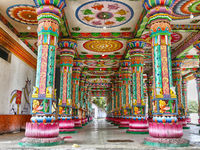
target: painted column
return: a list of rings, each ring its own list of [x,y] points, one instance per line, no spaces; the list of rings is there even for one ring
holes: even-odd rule
[[[84,110],[83,112],[84,106],[84,88],[86,77],[86,72],[82,72],[81,75],[80,83],[79,96],[80,107],[79,110],[79,119],[80,119],[82,124],[84,124]]]
[[[59,34],[59,29],[60,19],[62,16],[61,11],[66,5],[64,0],[59,0],[61,1],[55,0],[34,0],[37,7],[38,7],[36,11],[38,15],[37,17],[38,21],[38,27],[37,31],[38,35],[38,55],[37,60],[36,79],[36,83],[33,88],[33,92],[31,102],[31,112],[32,116],[31,119],[31,123],[27,123],[26,126],[25,138],[20,141],[19,145],[24,146],[43,146],[56,145],[64,142],[62,138],[59,137],[59,124],[55,123],[56,101],[55,77],[56,59],[56,53]]]
[[[61,48],[60,53],[60,96],[58,104],[59,110],[59,123],[60,133],[74,133],[78,132],[74,129],[74,120],[72,120],[72,93],[71,95],[72,89],[72,75],[73,59],[75,52],[76,46],[77,48],[77,43],[75,40],[71,39],[63,39],[59,41],[59,47]]]
[[[114,90],[115,104],[115,120],[114,124],[115,126],[119,126],[120,124],[120,114],[118,102],[119,98],[118,83],[118,73],[115,74],[114,86]]]
[[[112,105],[111,108],[112,106],[112,111],[111,112],[112,116],[111,121],[113,125],[114,121],[114,114],[115,116],[114,112],[115,106],[114,107],[115,103],[114,92],[114,82],[112,79],[111,84],[111,90],[112,94],[111,92],[112,102],[111,101]]]
[[[74,118],[74,124],[75,128],[82,128],[81,120],[79,118],[79,106],[80,108],[79,99],[79,89],[80,75],[82,63],[80,60],[74,60],[73,63],[74,64],[72,70],[72,115]]]
[[[88,124],[87,121],[87,120],[86,116],[88,112],[86,111],[88,111],[87,107],[88,103],[88,95],[87,97],[88,93],[89,79],[86,79],[85,81],[84,88],[83,101],[84,101],[83,104],[83,110],[84,108],[83,115],[83,120],[82,120],[84,124],[82,125],[84,126]]]
[[[185,111],[185,115],[187,123],[190,123],[191,121],[190,115],[189,114],[188,107],[187,92],[187,82],[189,81],[185,80],[187,79],[182,77],[182,99],[184,102]],[[189,127],[188,128],[189,130]]]
[[[176,146],[178,147],[184,145],[189,147],[189,141],[181,139],[183,135],[182,125],[179,123],[177,123],[178,108],[178,104],[177,99],[173,85],[172,75],[171,54],[171,17],[172,11],[170,7],[174,2],[174,0],[163,0],[159,1],[151,0],[144,0],[143,7],[147,10],[148,26],[150,28],[149,32],[151,41],[152,52],[153,68],[153,76],[154,82],[153,80],[154,85],[153,92],[152,107],[153,123],[149,122],[149,133],[152,137],[145,138],[144,143],[148,145],[157,146]]]
[[[198,105],[199,105],[198,109],[198,113],[199,119],[198,118],[199,125],[197,126],[200,126],[200,69],[199,67],[198,69],[194,75],[196,78],[197,89],[198,97]],[[200,40],[198,40],[198,41],[193,44],[193,46],[199,51],[197,52],[199,59],[199,66],[200,68]]]
[[[146,109],[146,105],[144,97],[143,80],[143,73],[144,53],[143,46],[144,48],[146,44],[145,40],[141,39],[132,39],[127,42],[127,47],[129,51],[131,60],[132,77],[133,87],[133,113],[132,119],[129,125],[130,129],[127,130],[127,133],[141,134],[148,134],[148,122],[146,117],[145,116]]]
[[[148,121],[150,122],[154,121],[151,119],[153,119],[152,112],[152,103],[151,103],[153,91],[153,78],[148,78],[146,81],[147,85],[147,89],[148,99]]]
[[[178,101],[178,122],[182,124],[183,128],[184,129],[188,129],[187,125],[187,121],[185,111],[185,102],[182,97],[182,80],[181,69],[182,61],[180,60],[173,60],[172,62],[172,66],[173,80],[173,84],[175,87],[176,92]]]
[[[122,93],[122,114],[123,120],[122,118],[121,124],[119,128],[122,129],[127,129],[129,128],[129,124],[131,112],[132,110],[131,105],[132,107],[131,100],[131,75],[130,60],[121,60],[119,63],[120,67],[122,82],[122,91],[121,89]]]

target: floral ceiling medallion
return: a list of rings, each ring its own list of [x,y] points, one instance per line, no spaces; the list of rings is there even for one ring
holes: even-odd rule
[[[76,13],[76,18],[81,22],[86,25],[93,27],[100,28],[104,28],[102,27],[106,26],[106,28],[111,28],[119,26],[124,24],[131,20],[134,14],[134,13],[131,7],[125,3],[119,1],[111,0],[100,0],[96,1],[92,1],[85,3],[77,8]]]

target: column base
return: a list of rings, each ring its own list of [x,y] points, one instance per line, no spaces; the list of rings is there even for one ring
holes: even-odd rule
[[[128,129],[126,132],[126,133],[133,134],[149,134],[149,129]]]
[[[120,124],[114,124],[114,126],[120,126]]]
[[[190,127],[186,126],[184,126],[183,129],[190,129]]]
[[[198,126],[200,126],[200,124],[195,125]]]
[[[73,128],[76,129],[82,129],[84,127],[81,126],[77,127],[79,126]]]
[[[190,145],[189,142],[190,141],[182,138],[160,138],[148,137],[144,139],[144,144],[147,145],[159,147],[186,147]]]
[[[120,126],[117,128],[122,129],[129,129],[129,125],[127,126]]]
[[[60,137],[50,138],[31,138],[25,137],[21,140],[20,140],[19,144],[20,146],[33,147],[37,147],[48,146],[52,146],[59,145],[64,143],[64,139]]]
[[[59,133],[62,134],[70,134],[77,133],[77,130],[73,129],[59,129]]]

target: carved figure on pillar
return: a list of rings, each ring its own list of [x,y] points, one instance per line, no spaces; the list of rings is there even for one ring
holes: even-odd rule
[[[33,88],[33,92],[31,102],[31,112],[32,116],[31,119],[31,123],[26,124],[25,138],[20,141],[19,145],[24,146],[47,146],[60,144],[65,142],[59,135],[59,124],[55,122],[56,102],[55,76],[56,60],[56,53],[58,41],[59,33],[59,29],[60,19],[62,16],[61,11],[66,5],[64,0],[34,0],[37,7],[38,7],[36,11],[38,15],[37,17],[38,21],[38,27],[37,31],[38,35],[38,55],[37,60],[36,79],[36,83]]]
[[[58,104],[59,112],[59,123],[60,133],[74,133],[78,132],[74,129],[74,120],[72,120],[72,101],[71,97],[72,97],[71,91],[72,87],[72,75],[73,59],[75,52],[76,46],[77,48],[77,43],[75,40],[69,39],[63,39],[59,41],[59,47],[61,48],[60,53],[60,96]]]
[[[183,135],[182,125],[179,123],[177,123],[178,107],[178,103],[174,87],[173,86],[172,74],[171,53],[171,17],[172,11],[170,8],[174,2],[174,0],[170,1],[166,0],[157,1],[151,0],[144,0],[143,7],[149,12],[147,12],[149,32],[151,41],[152,52],[153,68],[153,76],[154,82],[153,80],[154,85],[153,92],[152,107],[153,123],[149,122],[149,133],[151,137],[145,138],[144,143],[148,145],[157,146],[171,146],[176,147],[183,146],[189,146],[189,141],[181,138]]]
[[[127,47],[129,51],[131,60],[132,79],[133,83],[133,112],[129,126],[131,128],[127,130],[127,133],[141,134],[148,134],[148,122],[146,117],[145,116],[146,109],[146,105],[144,97],[143,80],[143,72],[144,52],[143,48],[146,44],[146,42],[142,39],[132,39],[127,42]]]

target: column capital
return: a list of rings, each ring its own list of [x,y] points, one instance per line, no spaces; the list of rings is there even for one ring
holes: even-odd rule
[[[146,40],[141,38],[133,38],[135,39],[131,39],[127,41],[127,46],[128,50],[133,49],[142,48],[146,46]]]
[[[82,60],[74,60],[73,62],[73,66],[76,67],[82,67],[82,64],[83,66]]]
[[[157,6],[164,6],[171,7],[175,1],[176,0],[159,0],[161,1],[157,0],[144,0],[143,5],[143,7],[147,10],[149,10]]]
[[[120,60],[119,65],[121,67],[130,67],[131,63],[131,61],[129,60]]]
[[[65,6],[66,8],[66,4],[65,0],[33,0],[35,4],[37,7],[41,7],[45,5],[51,5],[60,9],[61,11]]]

